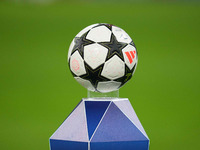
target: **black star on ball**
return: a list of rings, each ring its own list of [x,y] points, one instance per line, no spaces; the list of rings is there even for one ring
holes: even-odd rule
[[[110,24],[104,24],[108,29],[112,31],[112,26],[114,25]]]
[[[126,43],[118,42],[114,34],[112,33],[110,42],[101,42],[97,43],[99,44],[107,48],[108,48],[108,52],[106,60],[110,59],[111,57],[115,55],[119,56],[120,60],[121,58],[123,62],[124,60],[124,58],[122,53],[122,49],[129,44]]]
[[[126,64],[125,67],[125,75],[120,78],[119,78],[113,81],[117,81],[122,83],[120,86],[120,87],[124,85],[128,80],[130,80],[136,67],[136,63],[131,70],[129,68]]]
[[[104,81],[108,81],[110,80],[106,78],[102,76],[101,77],[102,68],[103,70],[103,65],[100,66],[95,69],[92,69],[86,62],[85,64],[86,74],[79,77],[83,78],[81,79],[89,80],[91,83],[95,88],[96,90],[98,82]]]
[[[93,41],[86,39],[86,37],[89,31],[87,32],[80,37],[75,37],[75,42],[74,40],[75,44],[74,46],[71,54],[73,54],[77,49],[82,57],[83,59],[84,57],[84,52],[83,54],[84,50],[84,46],[94,43]]]
[[[110,24],[101,23],[93,27],[94,28],[101,26],[105,26],[106,27],[111,31],[112,31],[112,26],[114,25]]]
[[[135,43],[132,41],[131,40],[130,45],[131,45],[135,47],[136,49]]]

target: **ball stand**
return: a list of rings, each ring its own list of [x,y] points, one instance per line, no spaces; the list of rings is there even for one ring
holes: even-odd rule
[[[119,93],[120,92],[116,91],[105,94],[98,95],[94,92],[88,92],[89,98],[83,98],[80,102],[66,119],[50,138],[50,149],[53,150],[149,150],[149,139],[138,118],[128,99],[126,98],[118,98]]]

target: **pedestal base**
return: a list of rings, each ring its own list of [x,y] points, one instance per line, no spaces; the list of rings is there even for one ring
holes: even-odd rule
[[[62,124],[50,138],[50,146],[51,150],[149,150],[149,139],[131,105],[128,99],[116,98],[88,98],[86,99],[82,99],[80,102],[72,112]]]

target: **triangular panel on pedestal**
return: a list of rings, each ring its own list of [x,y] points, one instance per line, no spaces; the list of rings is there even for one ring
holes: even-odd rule
[[[114,101],[115,105],[130,119],[143,134],[148,138],[148,137],[145,131],[138,118],[131,104],[128,99],[124,99],[126,100],[118,101]]]
[[[96,101],[85,101],[85,107],[86,111],[87,123],[88,129],[89,139],[90,139],[99,123],[105,112],[110,103],[110,101],[100,101],[102,102]]]
[[[87,123],[85,113],[85,108],[84,103],[82,100],[77,107],[74,110],[67,118],[62,124],[51,137],[50,139],[63,140],[69,141],[73,141],[88,142],[89,138],[88,139]]]
[[[143,134],[121,111],[116,105],[112,102],[106,113],[99,126],[94,134],[93,138],[91,140],[91,144],[94,142],[103,142],[130,141],[148,141],[148,139]]]

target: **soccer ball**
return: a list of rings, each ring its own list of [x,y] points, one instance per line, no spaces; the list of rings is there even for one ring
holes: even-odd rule
[[[95,91],[103,93],[114,91],[118,89],[124,85],[128,80],[130,80],[136,68],[137,63],[138,59],[137,53],[135,45],[129,35],[125,31],[118,27],[110,24],[102,23],[94,24],[89,26],[85,28],[77,34],[71,43],[68,53],[68,61],[70,70],[75,79],[84,87],[91,91]]]

